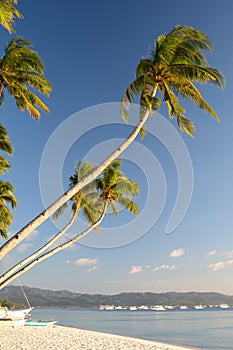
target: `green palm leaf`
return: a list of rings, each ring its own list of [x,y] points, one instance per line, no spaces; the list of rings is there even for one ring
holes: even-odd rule
[[[22,14],[12,5],[15,4],[17,5],[18,1],[16,0],[1,0],[0,3],[0,23],[4,28],[8,30],[9,33],[12,33],[14,31],[13,28],[14,17],[23,18]]]
[[[5,55],[0,60],[0,92],[1,100],[3,100],[3,88],[7,89],[10,94],[15,100],[17,107],[22,111],[26,109],[33,118],[37,119],[41,118],[39,110],[46,112],[50,111],[45,104],[35,93],[37,91],[45,96],[49,96],[52,87],[44,76],[44,67],[41,59],[37,52],[31,49],[32,43],[28,40],[20,36],[16,36],[9,42],[5,46]]]

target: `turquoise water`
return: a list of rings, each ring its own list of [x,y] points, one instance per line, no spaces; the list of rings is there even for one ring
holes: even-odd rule
[[[233,350],[233,308],[225,310],[187,310],[183,311],[179,310],[163,311],[130,311],[124,310],[120,311],[105,311],[81,309],[35,309],[32,313],[32,318],[37,319],[53,319],[57,320],[59,325],[69,326],[78,328],[134,337],[180,345],[194,347],[199,349],[212,350]]]

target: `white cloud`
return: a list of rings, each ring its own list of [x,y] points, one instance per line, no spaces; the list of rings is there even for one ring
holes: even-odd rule
[[[22,253],[27,251],[34,245],[31,243],[24,243],[20,245],[17,249],[18,252]]]
[[[213,271],[217,271],[229,266],[233,265],[233,259],[225,261],[221,261],[214,264],[210,264],[208,267],[209,269]]]
[[[135,274],[141,272],[142,272],[142,266],[131,266],[130,274]]]
[[[220,254],[223,256],[226,256],[228,259],[232,259],[233,257],[233,250]]]
[[[87,270],[88,273],[93,271],[97,269],[99,267],[96,265],[92,267]]]
[[[207,255],[210,256],[216,255],[217,251],[216,250],[212,250],[208,252]]]
[[[94,259],[87,258],[81,258],[77,260],[73,263],[77,266],[90,266],[95,265],[99,262],[98,261],[95,257]]]
[[[162,264],[164,265],[156,266],[154,269],[154,271],[165,270],[173,270],[177,269],[177,266],[175,265],[168,265]]]
[[[185,252],[186,251],[182,248],[178,248],[180,249],[173,250],[170,254],[169,256],[173,258],[177,258],[183,256]]]

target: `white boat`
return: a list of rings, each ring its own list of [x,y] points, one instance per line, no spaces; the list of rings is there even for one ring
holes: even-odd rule
[[[129,310],[132,311],[136,311],[137,309],[137,307],[136,306],[133,306],[129,307]]]
[[[229,305],[227,304],[221,304],[219,305],[221,309],[228,309],[229,307]]]
[[[13,317],[15,319],[25,318],[29,317],[31,310],[33,310],[33,306],[32,308],[15,310],[8,310],[7,308],[7,312],[8,316]]]
[[[149,310],[150,309],[149,306],[145,305],[142,305],[137,308],[140,310]]]
[[[24,325],[26,320],[29,315],[30,311],[34,308],[25,309],[21,310],[9,310],[9,309],[5,307],[1,307],[0,310],[0,326],[7,326],[12,325],[19,326]]]
[[[154,305],[156,306],[152,306],[151,309],[151,310],[156,311],[165,311],[166,309],[161,305]]]
[[[23,326],[25,324],[26,320],[24,319],[19,319],[15,320],[8,318],[0,318],[0,327],[9,326]]]
[[[119,305],[120,306],[116,306],[115,309],[116,310],[123,310],[123,307]]]
[[[189,308],[185,305],[181,305],[183,306],[180,306],[180,310],[187,310]]]
[[[100,305],[98,309],[101,311],[111,311],[115,309],[114,305]]]
[[[193,307],[197,310],[205,309],[204,308],[204,306],[202,305],[196,305]]]

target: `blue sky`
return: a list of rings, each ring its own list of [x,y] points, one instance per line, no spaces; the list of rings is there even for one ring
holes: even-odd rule
[[[231,277],[233,269],[232,209],[233,188],[232,179],[233,172],[232,157],[232,56],[233,52],[232,35],[232,23],[233,5],[231,1],[224,0],[220,2],[204,1],[170,1],[158,4],[154,1],[117,1],[81,2],[73,0],[65,7],[64,2],[58,1],[35,0],[32,6],[21,0],[19,7],[25,19],[16,21],[16,32],[31,40],[44,61],[46,76],[54,87],[51,97],[46,101],[50,109],[50,114],[42,114],[40,122],[33,121],[26,113],[19,112],[11,99],[7,98],[5,104],[1,109],[1,121],[8,130],[10,138],[14,146],[14,155],[11,160],[13,167],[6,178],[13,183],[19,204],[14,213],[14,222],[10,230],[14,233],[44,209],[44,203],[57,195],[52,185],[61,178],[65,190],[68,177],[73,173],[74,162],[79,159],[98,160],[97,152],[102,146],[106,149],[113,147],[112,140],[126,137],[130,130],[117,115],[117,105],[111,103],[119,102],[126,87],[134,78],[135,68],[141,56],[146,54],[159,34],[169,32],[175,24],[190,25],[208,34],[215,50],[207,56],[209,65],[220,69],[226,77],[226,86],[224,90],[206,86],[201,87],[204,97],[215,110],[221,119],[220,124],[191,104],[185,103],[187,114],[194,121],[196,128],[196,137],[192,139],[184,135],[183,140],[191,157],[194,179],[192,196],[189,208],[180,225],[170,234],[166,234],[166,226],[174,204],[178,190],[177,173],[171,153],[153,134],[147,136],[142,143],[139,139],[131,152],[122,156],[125,173],[139,183],[141,192],[137,201],[141,211],[135,230],[127,228],[135,219],[124,212],[118,217],[107,217],[99,234],[92,233],[88,239],[36,266],[20,278],[21,283],[31,286],[52,289],[66,289],[78,292],[95,293],[117,293],[123,291],[217,291],[233,295]],[[51,222],[47,222],[5,258],[2,264],[3,268],[9,266],[30,252],[58,230]],[[55,130],[76,113],[78,123],[72,137],[80,136],[81,130],[87,126],[88,132],[75,142],[71,141],[71,133],[63,133],[54,151],[54,163],[40,169],[42,154],[47,151],[47,143]],[[110,104],[113,114],[109,116],[109,123],[101,127],[102,116],[97,123],[90,121],[90,127],[83,111],[90,111],[90,117],[98,117],[98,107],[92,106]],[[144,207],[154,221],[151,229],[145,232]],[[71,145],[65,158],[59,151],[66,142]],[[11,36],[1,28],[2,46]],[[108,241],[108,235],[119,233],[119,237],[113,243]],[[56,162],[62,161],[61,174],[55,174]],[[84,227],[83,222],[78,222],[69,235]],[[147,207],[149,193],[155,193],[154,202]],[[154,176],[154,180],[148,186],[148,179]],[[126,226],[126,233],[122,233],[122,224]],[[164,179],[166,179],[166,197],[164,190]],[[161,109],[161,114],[166,117],[165,109]],[[131,154],[135,158],[130,162]],[[39,185],[41,173],[43,178]]]

